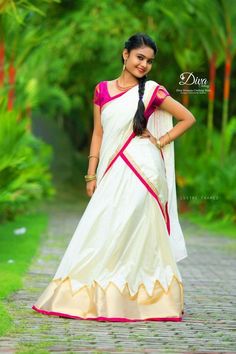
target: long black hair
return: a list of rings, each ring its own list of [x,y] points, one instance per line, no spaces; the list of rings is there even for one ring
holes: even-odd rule
[[[145,88],[145,83],[147,79],[148,78],[145,74],[142,78],[138,78],[139,82],[139,90],[138,88],[139,98],[137,110],[134,117],[133,124],[133,131],[134,131],[136,135],[141,135],[147,125],[147,121],[145,117],[144,118],[144,113],[145,107],[142,99],[144,94]],[[128,49],[127,50],[129,54],[132,49],[142,48],[140,47],[147,46],[153,49],[155,55],[157,52],[157,47],[155,43],[147,34],[141,33],[137,33],[133,35],[125,42],[124,49]],[[122,55],[122,60],[124,64],[124,59]]]

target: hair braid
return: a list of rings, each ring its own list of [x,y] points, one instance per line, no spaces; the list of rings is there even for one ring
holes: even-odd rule
[[[136,134],[137,135],[141,135],[143,131],[146,127],[147,125],[147,121],[144,115],[145,108],[143,100],[143,98],[145,90],[145,85],[147,78],[146,76],[145,76],[140,79],[139,80],[139,85],[138,90],[139,96],[138,107],[134,117],[133,124],[133,130]]]

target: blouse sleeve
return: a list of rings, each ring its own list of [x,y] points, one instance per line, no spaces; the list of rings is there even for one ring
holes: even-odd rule
[[[101,98],[100,93],[100,86],[101,85],[97,84],[94,90],[93,103],[99,106],[101,105],[101,101],[100,96]]]
[[[156,106],[160,106],[160,105],[164,100],[167,96],[170,96],[170,94],[164,86],[160,85],[161,86],[157,86],[159,87],[157,88],[155,97],[154,101],[154,105]]]

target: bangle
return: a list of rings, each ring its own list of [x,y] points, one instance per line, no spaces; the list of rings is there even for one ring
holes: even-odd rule
[[[169,132],[165,133],[168,135],[169,139],[168,145],[171,141],[172,141],[170,137],[170,136]]]
[[[169,133],[170,132],[166,132],[166,134],[167,134],[169,138],[169,142],[167,144],[165,143],[161,144],[160,140],[158,138],[156,145],[159,149],[163,148],[165,145],[170,144],[171,140]]]
[[[91,181],[96,180],[96,178],[92,178],[94,179],[90,179],[86,180],[86,184],[87,183]]]
[[[93,157],[98,159],[100,158],[94,155],[89,155],[88,158],[89,158]]]
[[[92,181],[92,180],[96,179],[96,174],[92,175],[85,175],[84,177],[86,182]]]

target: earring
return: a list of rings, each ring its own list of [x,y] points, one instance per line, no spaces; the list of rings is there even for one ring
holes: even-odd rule
[[[126,61],[128,60],[125,60],[123,65],[123,69],[122,70],[124,71],[126,67]]]

